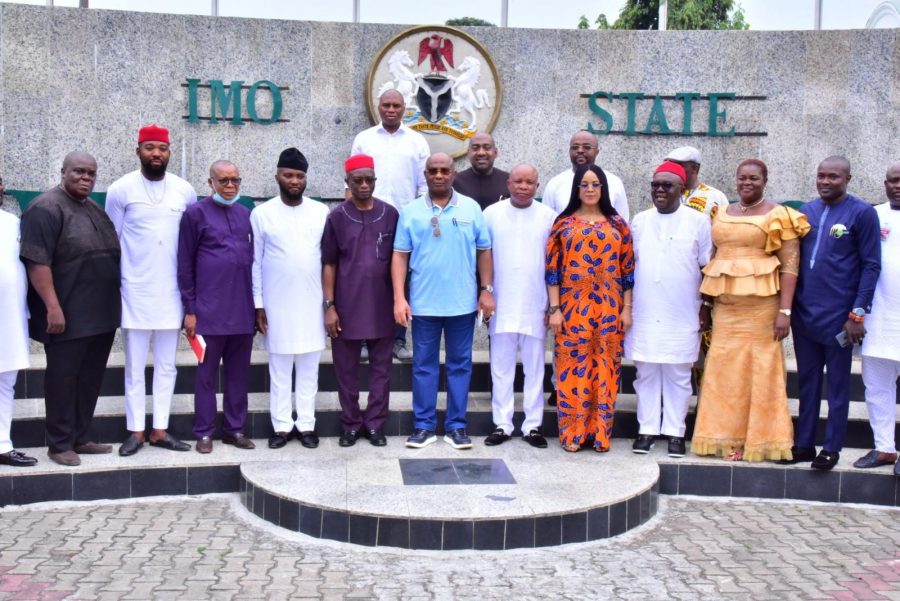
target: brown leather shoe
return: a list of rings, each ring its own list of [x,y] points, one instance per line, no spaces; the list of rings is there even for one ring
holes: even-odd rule
[[[255,449],[255,443],[250,439],[241,433],[230,435],[223,435],[222,440],[223,444],[229,444],[241,449],[247,449],[245,450]]]
[[[77,466],[81,464],[80,458],[76,452],[70,450],[56,453],[48,451],[48,457],[54,462],[60,465],[67,466]]]
[[[207,454],[212,452],[213,446],[212,440],[210,436],[205,436],[198,440],[195,447],[197,452],[203,454]]]
[[[107,454],[112,452],[112,445],[96,443],[96,442],[89,441],[84,443],[74,445],[74,452],[78,454]]]

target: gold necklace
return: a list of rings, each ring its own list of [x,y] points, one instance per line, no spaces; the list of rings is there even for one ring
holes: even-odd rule
[[[748,205],[744,205],[743,203],[739,203],[739,208],[742,213],[746,213],[750,209],[754,208],[756,206],[760,205],[766,199],[761,198],[752,204]]]

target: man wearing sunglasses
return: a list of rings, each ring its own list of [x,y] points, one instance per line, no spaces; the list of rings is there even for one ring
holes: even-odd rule
[[[194,435],[197,440],[196,449],[199,453],[211,453],[216,412],[216,387],[219,363],[223,363],[224,372],[223,423],[222,441],[242,449],[252,449],[256,446],[243,432],[248,410],[248,383],[252,343],[255,330],[255,316],[252,287],[253,244],[249,209],[239,203],[241,178],[237,166],[225,159],[212,163],[209,180],[212,195],[192,205],[185,211],[180,224],[178,254],[178,282],[184,309],[184,330],[189,339],[201,334],[206,342],[205,359],[198,365],[195,386],[195,410]]]
[[[421,448],[435,441],[440,342],[443,334],[445,341],[447,381],[447,409],[444,424],[446,442],[457,449],[471,449],[472,443],[466,432],[466,410],[472,366],[472,347],[477,308],[485,319],[491,319],[495,306],[493,295],[493,268],[490,237],[479,205],[472,199],[455,192],[452,186],[455,174],[453,159],[445,153],[436,153],[426,161],[425,176],[428,192],[403,209],[398,225],[391,267],[394,296],[394,316],[397,323],[404,326],[411,322],[413,331],[413,407],[415,418],[414,431],[405,444],[409,447]],[[408,270],[411,274],[410,302],[404,298],[404,286]],[[481,282],[476,303],[476,263]]]

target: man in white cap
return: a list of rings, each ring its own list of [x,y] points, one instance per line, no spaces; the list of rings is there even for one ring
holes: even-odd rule
[[[177,280],[177,252],[180,221],[185,209],[197,201],[196,193],[190,184],[176,175],[167,173],[170,156],[170,131],[154,124],[140,128],[136,153],[141,164],[140,169],[127,174],[111,184],[108,190],[105,208],[116,230],[122,250],[122,326],[125,356],[125,398],[126,426],[130,434],[119,448],[120,457],[133,455],[141,449],[145,441],[146,388],[145,381],[146,360],[151,343],[153,347],[153,427],[148,444],[176,451],[189,451],[191,446],[167,433],[176,377],[176,353],[183,316],[183,311]]]
[[[690,146],[682,146],[669,153],[664,160],[679,164],[685,170],[686,180],[681,202],[689,207],[713,218],[718,210],[727,207],[729,203],[724,193],[699,180],[699,175],[701,160],[701,153],[697,148]]]

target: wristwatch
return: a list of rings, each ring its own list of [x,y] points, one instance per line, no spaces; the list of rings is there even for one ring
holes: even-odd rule
[[[492,294],[493,294],[494,290],[493,286],[488,284],[488,285],[481,286],[478,291],[486,291]]]
[[[779,313],[788,317],[790,317],[792,313],[791,309],[779,309]]]
[[[864,309],[860,307],[857,307],[852,309],[852,310],[848,316],[849,319],[854,321],[858,323],[862,323],[864,321],[866,313]]]
[[[323,304],[323,310],[326,310],[335,305],[333,300],[324,300],[322,306]]]
[[[548,315],[552,315],[560,309],[560,305],[552,305],[548,307],[547,312]]]

